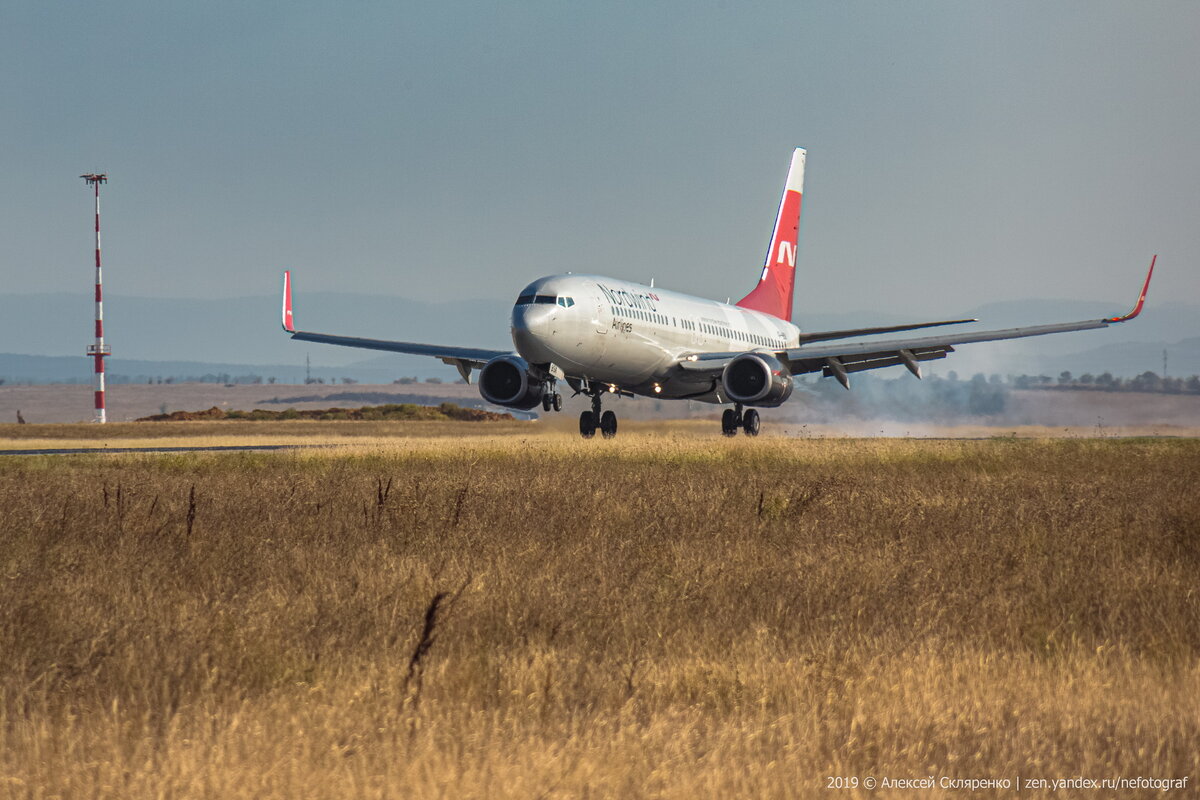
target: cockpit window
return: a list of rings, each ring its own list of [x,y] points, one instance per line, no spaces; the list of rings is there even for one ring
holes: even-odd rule
[[[522,294],[517,298],[516,305],[541,304],[546,304],[551,305],[556,304],[563,307],[572,307],[575,303],[573,298],[564,296],[546,295]]]

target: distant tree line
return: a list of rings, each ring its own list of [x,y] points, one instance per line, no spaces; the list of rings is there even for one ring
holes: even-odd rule
[[[228,373],[208,373],[198,376],[128,376],[114,375],[109,380],[113,383],[139,383],[144,382],[150,385],[184,383],[215,383],[227,385],[259,385],[264,383],[273,384],[277,381],[274,376],[265,377],[255,374],[235,376]]]
[[[1085,373],[1076,377],[1069,371],[1062,371],[1056,379],[1043,375],[1038,376],[1022,375],[1011,379],[1015,389],[1036,389],[1139,392],[1173,394],[1200,394],[1200,374],[1188,377],[1161,377],[1154,372],[1148,371],[1132,378],[1115,377],[1107,372],[1097,375]]]
[[[418,383],[422,381],[415,376],[404,376],[393,381],[393,384],[400,385],[410,385]],[[444,383],[443,379],[436,377],[429,377],[424,379],[423,383],[430,384],[440,384]],[[461,378],[453,382],[460,384],[465,384],[464,380]]]

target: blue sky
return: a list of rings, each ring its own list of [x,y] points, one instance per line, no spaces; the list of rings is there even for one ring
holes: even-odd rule
[[[530,279],[559,271],[598,272],[722,298],[748,292],[757,274],[792,146],[809,149],[796,310],[908,309],[918,316],[952,313],[993,300],[1058,296],[1131,304],[1150,253],[1161,253],[1152,300],[1200,302],[1200,91],[1200,4],[1167,2],[503,3],[32,2],[9,0],[0,11],[0,135],[6,169],[0,266],[4,293],[90,292],[90,196],[79,173],[108,170],[102,201],[107,292],[126,295],[219,297],[274,293],[283,267],[295,269],[301,289],[393,294],[428,300],[513,296]]]

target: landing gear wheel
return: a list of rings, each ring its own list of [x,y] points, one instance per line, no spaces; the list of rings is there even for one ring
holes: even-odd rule
[[[562,395],[556,392],[553,396],[551,405],[552,409],[556,412],[561,412],[563,403]]]
[[[585,411],[580,413],[579,424],[580,433],[583,438],[592,438],[596,431],[596,423],[594,415],[589,411]]]
[[[551,410],[553,398],[553,395],[549,394],[545,394],[542,398],[542,405],[543,411],[548,413]]]
[[[760,425],[760,417],[758,413],[755,409],[749,409],[744,413],[742,421],[742,427],[745,434],[752,437],[759,435]]]
[[[600,422],[600,429],[604,438],[612,438],[616,436],[617,432],[617,417],[613,411],[609,410],[603,413]]]
[[[722,416],[722,434],[728,437],[735,436],[739,426],[739,421],[735,409],[725,409]]]

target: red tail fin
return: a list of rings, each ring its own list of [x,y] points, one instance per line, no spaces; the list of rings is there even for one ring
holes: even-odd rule
[[[797,148],[793,154],[783,195],[759,282],[753,291],[735,305],[766,313],[784,320],[791,321],[799,218],[801,207],[806,150]]]

